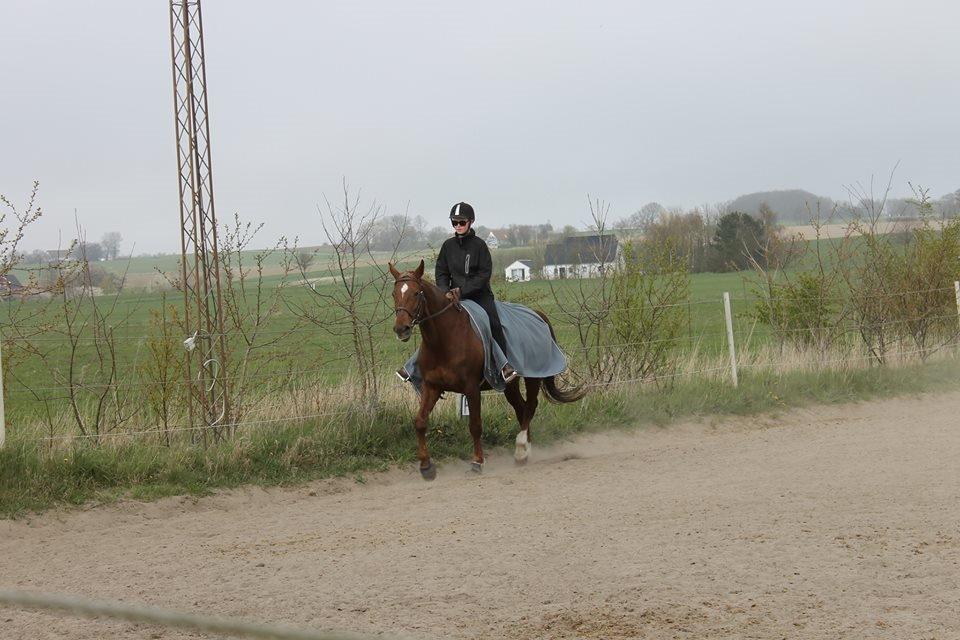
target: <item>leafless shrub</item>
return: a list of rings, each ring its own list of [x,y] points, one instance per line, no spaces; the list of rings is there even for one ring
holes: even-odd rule
[[[241,221],[236,214],[231,224],[222,226],[220,256],[223,279],[222,299],[229,365],[225,372],[230,397],[231,421],[236,422],[242,420],[252,402],[256,402],[254,386],[260,387],[265,372],[275,367],[275,362],[288,360],[299,347],[290,339],[302,326],[299,321],[279,323],[274,322],[286,308],[285,295],[291,286],[291,277],[297,269],[293,254],[284,249],[288,244],[286,238],[281,238],[272,246],[261,250],[251,251],[251,244],[263,226]],[[265,281],[267,264],[279,260],[279,273],[271,275],[278,280],[269,283]]]
[[[600,267],[574,266],[566,282],[547,279],[548,286],[559,316],[573,327],[579,340],[579,349],[591,380],[596,383],[608,383],[618,378],[654,378],[671,365],[669,354],[675,350],[678,336],[686,325],[687,312],[682,303],[686,301],[689,287],[688,256],[668,242],[659,247],[629,243],[619,248],[612,260],[605,238],[613,238],[608,234],[607,221],[610,205],[602,200],[588,198],[591,221],[590,226],[601,239],[596,245],[597,254],[584,260]]]
[[[684,304],[689,294],[689,280],[686,257],[668,245],[661,246],[654,251],[649,248],[639,248],[628,242],[623,248],[623,265],[612,274],[613,300],[611,317],[614,343],[610,348],[618,355],[617,376],[622,379],[641,380],[670,380],[668,373],[676,364],[671,357],[680,348],[678,342],[688,324],[688,310]]]
[[[34,370],[28,371],[29,378],[14,371],[10,374],[34,399],[45,406],[45,414],[51,432],[60,420],[60,412],[65,407],[76,433],[99,444],[101,437],[118,429],[133,417],[136,407],[130,387],[121,382],[124,378],[124,365],[119,356],[121,337],[117,332],[136,310],[136,305],[119,306],[120,287],[111,295],[105,295],[92,283],[91,266],[81,249],[76,259],[64,259],[48,267],[55,273],[55,295],[40,302],[31,314],[31,323],[20,318],[9,327],[12,346],[26,358],[33,358],[39,365],[40,375]],[[83,246],[83,234],[78,226],[79,247]]]
[[[378,374],[382,346],[377,328],[393,315],[392,301],[385,289],[387,274],[386,263],[395,260],[409,226],[406,216],[390,216],[388,222],[394,242],[386,255],[374,252],[372,244],[374,232],[382,239],[383,208],[375,201],[367,205],[362,204],[360,190],[352,193],[345,180],[342,187],[342,200],[336,205],[325,199],[326,211],[319,211],[323,230],[333,254],[325,268],[327,276],[311,281],[307,276],[306,269],[301,267],[300,274],[311,295],[306,303],[291,299],[289,305],[295,315],[331,336],[349,341],[352,373],[358,381],[363,397],[374,407],[380,395],[380,379]],[[288,248],[287,254],[295,253],[296,249]]]
[[[811,242],[806,242],[800,237],[769,233],[762,249],[762,259],[751,259],[751,266],[756,275],[754,289],[758,299],[752,311],[754,319],[772,328],[781,354],[787,345],[802,349],[811,349],[825,355],[846,335],[843,321],[850,307],[841,300],[843,280],[842,273],[832,265],[835,258],[845,259],[848,245],[842,244],[832,250],[825,247],[821,233],[825,224],[819,204],[809,223],[815,232]],[[797,271],[789,268],[801,258],[812,259],[814,265]]]
[[[5,195],[0,194],[0,202],[3,206],[0,210],[0,278],[6,278],[10,272],[23,261],[23,255],[19,252],[19,247],[29,226],[36,222],[42,215],[42,209],[37,203],[37,197],[40,183],[35,180],[26,207],[22,210],[18,209]],[[8,223],[12,215],[13,224]],[[10,286],[5,289],[10,293]]]
[[[185,407],[186,395],[182,338],[182,321],[176,306],[168,305],[165,293],[161,298],[160,309],[151,310],[149,330],[146,336],[146,354],[138,365],[138,379],[142,386],[142,398],[146,408],[153,418],[152,422],[159,432],[157,437],[168,447],[171,443],[173,426],[186,415]]]
[[[591,271],[582,264],[574,264],[568,273],[561,275],[560,281],[548,277],[547,282],[560,319],[564,320],[574,328],[590,378],[595,381],[609,381],[615,374],[616,358],[603,346],[611,342],[612,327],[611,316],[614,298],[612,275],[613,269],[604,267]],[[600,199],[593,199],[588,196],[588,205],[591,219],[589,226],[601,239],[607,236],[607,221],[610,210],[610,204]],[[593,258],[595,264],[602,264],[601,259],[607,256],[596,256],[581,258],[585,263]]]

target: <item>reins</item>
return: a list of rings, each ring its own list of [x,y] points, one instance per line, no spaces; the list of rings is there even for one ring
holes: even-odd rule
[[[421,286],[420,290],[416,295],[418,301],[413,313],[407,307],[395,307],[395,316],[403,312],[407,313],[412,319],[411,328],[418,325],[442,314],[452,307],[457,306],[456,302],[452,301],[438,311],[427,315],[422,315],[424,309],[426,309],[426,297],[422,282],[411,278],[404,278],[396,281],[397,283],[404,282],[416,282]]]

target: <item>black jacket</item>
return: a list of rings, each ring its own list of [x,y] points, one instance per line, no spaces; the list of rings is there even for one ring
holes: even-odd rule
[[[441,247],[435,269],[436,284],[444,291],[459,287],[461,291],[461,298],[468,299],[492,295],[490,280],[492,273],[492,257],[486,244],[471,228],[467,234],[454,236],[446,240]]]

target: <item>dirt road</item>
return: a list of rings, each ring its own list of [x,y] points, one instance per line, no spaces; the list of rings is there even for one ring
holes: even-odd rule
[[[508,455],[492,459],[483,478],[465,476],[465,463],[447,464],[434,484],[423,483],[413,469],[370,478],[365,485],[343,480],[284,490],[242,490],[196,501],[179,499],[48,514],[26,521],[0,522],[0,587],[57,592],[330,629],[401,633],[414,638],[959,638],[960,622],[960,394],[952,394],[799,410],[776,416],[716,421],[587,438],[550,450],[535,448],[531,465],[515,469]],[[198,636],[144,626],[74,619],[0,608],[0,638],[177,638]]]

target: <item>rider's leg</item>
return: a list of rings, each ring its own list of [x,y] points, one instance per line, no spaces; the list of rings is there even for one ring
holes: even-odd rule
[[[502,327],[493,296],[484,296],[473,299],[484,309],[489,318],[492,337],[496,341],[504,355],[507,356],[506,342]],[[505,364],[501,373],[506,382],[510,382],[517,377],[517,373],[509,363]]]

